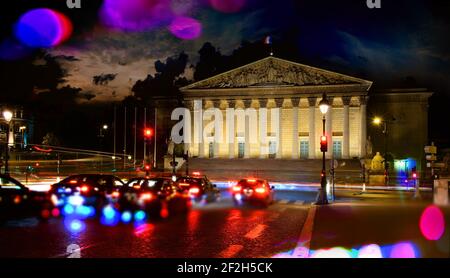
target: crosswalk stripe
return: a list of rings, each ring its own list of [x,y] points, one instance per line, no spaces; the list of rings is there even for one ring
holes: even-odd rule
[[[244,236],[249,239],[254,239],[260,236],[264,230],[265,230],[267,226],[262,224],[258,224],[258,225]]]
[[[279,200],[278,203],[281,204],[285,204],[289,203],[289,200]]]
[[[230,245],[230,246],[221,252],[219,253],[218,257],[221,258],[229,258],[233,257],[243,249],[243,245]]]
[[[298,200],[293,204],[298,205],[303,205],[304,203],[304,201],[302,200]]]

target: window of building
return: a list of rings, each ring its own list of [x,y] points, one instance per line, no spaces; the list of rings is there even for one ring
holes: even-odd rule
[[[214,144],[215,143],[211,142],[209,144],[209,158],[214,158]]]
[[[342,142],[340,141],[333,141],[333,155],[335,159],[341,159],[342,157]]]
[[[309,157],[309,142],[307,141],[301,141],[300,144],[300,158],[304,159],[308,159]]]
[[[238,144],[238,158],[244,158],[245,152],[245,144],[246,143],[240,142]]]
[[[269,144],[269,158],[273,159],[274,158],[276,157],[277,149],[277,145],[275,141],[270,141]]]

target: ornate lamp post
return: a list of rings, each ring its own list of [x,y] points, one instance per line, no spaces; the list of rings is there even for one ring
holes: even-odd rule
[[[5,149],[5,175],[9,175],[9,166],[8,162],[9,158],[9,141],[10,123],[11,121],[13,116],[12,112],[8,110],[4,110],[6,111],[3,111],[3,116],[7,124],[6,142]]]
[[[389,183],[389,167],[387,159],[387,148],[388,137],[387,139],[388,133],[388,122],[379,117],[375,117],[373,120],[373,124],[377,126],[381,126],[381,124],[383,128],[382,132],[384,136],[384,157],[385,177],[385,185],[386,187]]]
[[[325,152],[326,153],[328,149],[327,146],[327,137],[325,129],[326,119],[326,115],[330,107],[326,94],[323,94],[322,100],[319,103],[319,108],[323,116],[323,134],[321,137],[321,151],[323,155],[322,160],[321,184],[319,191],[319,193],[316,204],[319,205],[324,205],[328,204],[326,189],[327,184],[326,177]]]

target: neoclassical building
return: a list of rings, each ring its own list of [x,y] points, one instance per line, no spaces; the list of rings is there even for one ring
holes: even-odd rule
[[[322,133],[322,116],[318,104],[325,92],[331,105],[326,117],[326,132],[329,142],[328,158],[347,159],[366,156],[367,128],[367,99],[373,82],[349,76],[269,56],[269,57],[181,88],[186,105],[190,110],[193,123],[191,143],[187,147],[191,156],[202,158],[267,158],[290,159],[313,159],[320,158],[320,137]],[[259,112],[264,108],[279,108],[280,116],[276,118],[280,133],[274,134],[271,129],[271,121],[265,126],[259,124],[251,133],[248,120],[236,118],[223,128],[223,138],[234,138],[233,142],[215,140],[214,133],[204,133],[209,120],[202,120],[200,125],[198,120],[204,118],[204,112],[211,108],[218,108],[223,113],[224,123],[229,108],[244,109],[252,108]],[[251,137],[264,132],[268,139],[263,142]],[[277,150],[268,153],[262,151],[263,148]]]

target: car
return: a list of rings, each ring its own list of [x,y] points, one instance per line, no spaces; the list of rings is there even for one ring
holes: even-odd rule
[[[215,184],[212,184],[210,180],[204,175],[202,176],[193,174],[193,176],[185,176],[177,178],[177,183],[179,187],[191,197],[193,201],[198,203],[204,200],[208,203],[210,202],[214,202],[220,199],[220,191]]]
[[[120,190],[119,207],[120,211],[130,211],[134,212],[140,210],[144,211],[148,215],[150,216],[166,218],[170,213],[170,215],[189,211],[191,205],[191,201],[188,195],[184,194],[172,179],[167,177],[146,177],[144,178],[134,178],[128,181],[127,185]]]
[[[41,219],[48,219],[51,215],[56,213],[53,209],[54,207],[47,193],[45,192],[40,192],[32,191],[15,179],[7,175],[0,175],[0,223],[4,221],[21,218],[33,217],[37,217]]]
[[[106,205],[111,204],[116,205],[119,198],[119,191],[125,184],[121,179],[113,175],[97,174],[79,174],[70,176],[59,182],[51,186],[49,193],[51,195],[51,199],[54,205],[59,208],[69,205],[75,207],[84,206],[92,208],[97,212],[101,211]]]
[[[266,207],[273,203],[274,199],[274,187],[269,185],[268,180],[248,178],[241,180],[235,185],[231,188],[231,192],[233,200],[235,205],[239,205],[243,203],[260,204]]]

